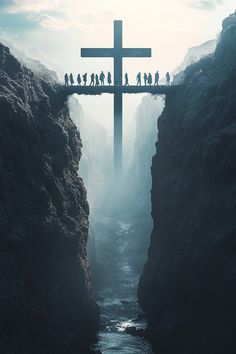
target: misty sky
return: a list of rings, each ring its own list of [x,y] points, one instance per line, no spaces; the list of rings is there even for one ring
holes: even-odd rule
[[[157,68],[163,77],[167,71],[171,71],[180,64],[188,48],[202,43],[217,36],[221,29],[222,20],[236,9],[235,0],[39,0],[0,0],[0,37],[6,38],[31,57],[39,58],[50,67],[56,69],[60,75],[66,71],[75,73],[80,72],[96,72],[112,70],[112,59],[80,59],[80,47],[111,47],[113,43],[113,19],[122,19],[124,31],[124,47],[151,47],[153,56],[146,59],[130,59],[124,60],[124,70],[129,72],[131,81],[135,81],[137,71],[148,71],[155,72]],[[111,128],[112,98],[104,96],[94,98],[80,98],[84,108],[90,114],[95,115],[102,121],[109,122]],[[125,96],[124,115],[132,115],[140,98],[132,96]],[[106,113],[103,109],[106,104]]]
[[[220,32],[222,19],[234,11],[236,7],[234,0],[90,0],[0,0],[0,24],[1,36],[7,37],[19,46],[25,48],[26,53],[30,50],[31,55],[43,57],[65,71],[96,71],[105,66],[105,69],[112,67],[112,61],[108,60],[80,59],[80,47],[111,47],[113,43],[113,19],[120,19],[124,20],[124,45],[132,47],[152,47],[154,56],[150,59],[128,59],[123,63],[132,77],[139,68],[147,71],[159,69],[163,76],[167,70],[173,70],[182,60],[188,48],[213,38]]]

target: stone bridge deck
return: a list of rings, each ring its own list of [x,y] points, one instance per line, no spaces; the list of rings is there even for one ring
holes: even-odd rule
[[[177,88],[178,90],[179,85],[167,86],[163,85],[157,86],[138,86],[134,85],[126,86],[86,86],[80,85],[82,86],[73,86],[63,87],[64,94],[71,95],[75,93],[79,95],[100,95],[105,93],[110,94],[122,94],[120,93],[127,94],[149,93],[153,95],[165,95],[172,92],[176,91]]]

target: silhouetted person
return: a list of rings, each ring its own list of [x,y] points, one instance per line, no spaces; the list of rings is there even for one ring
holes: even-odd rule
[[[170,85],[170,75],[168,71],[166,74],[166,81],[167,85]]]
[[[144,73],[144,81],[145,87],[147,85],[148,77],[146,73]]]
[[[69,77],[71,86],[73,86],[74,82],[73,76],[72,72]]]
[[[95,80],[95,86],[99,86],[99,78],[97,74],[96,73]]]
[[[86,85],[87,81],[87,73],[86,73],[81,77],[83,78],[84,86]]]
[[[152,85],[152,77],[151,73],[149,73],[148,78],[148,84],[151,85]]]
[[[136,80],[137,78],[137,85],[141,86],[141,73],[140,71],[137,75]]]
[[[65,86],[68,87],[69,85],[69,78],[67,72],[64,77],[65,82]]]
[[[91,75],[91,79],[90,86],[94,86],[95,84],[95,76],[93,72]]]
[[[128,75],[126,72],[125,77],[125,86],[129,86],[129,82]]]
[[[160,75],[159,77],[159,73],[158,70],[155,74],[155,83],[153,84],[158,86],[159,85],[159,81]]]
[[[102,71],[100,75],[101,86],[102,85],[104,85],[105,75],[103,71]]]
[[[112,73],[108,72],[107,80],[109,85],[110,86],[112,82],[111,78],[111,74]]]
[[[81,77],[79,73],[77,76],[77,81],[78,85],[81,85],[81,80],[82,82]]]

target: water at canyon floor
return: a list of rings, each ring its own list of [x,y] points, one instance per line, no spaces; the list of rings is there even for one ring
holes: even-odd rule
[[[105,278],[106,285],[99,293],[98,300],[101,310],[101,315],[102,327],[99,333],[99,341],[95,348],[105,354],[119,353],[124,354],[136,354],[140,353],[151,354],[152,351],[149,343],[140,337],[133,337],[125,332],[126,327],[146,328],[146,324],[141,310],[137,301],[137,288],[141,267],[139,263],[138,249],[135,248],[135,233],[141,237],[140,232],[142,232],[142,225],[137,224],[133,225],[127,222],[123,222],[113,218],[103,218],[94,224],[96,235],[98,260],[104,264],[104,272],[100,278]]]

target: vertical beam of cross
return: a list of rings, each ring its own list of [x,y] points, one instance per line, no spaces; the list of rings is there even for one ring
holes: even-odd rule
[[[114,57],[114,86],[122,86],[122,79],[123,75],[122,66],[122,61],[124,57],[151,57],[151,48],[123,48],[122,37],[122,21],[114,21],[114,48],[81,48],[81,57]],[[122,97],[122,93],[116,91],[114,94],[114,166],[116,174],[121,174],[122,170],[122,138],[123,134],[122,130],[123,126],[122,111],[123,106]]]
[[[114,171],[116,175],[122,173],[123,155],[123,118],[122,120],[123,112],[123,102],[122,93],[115,93],[114,96]],[[123,73],[122,67],[123,63],[122,62],[122,50],[123,44],[122,21],[114,21],[114,86],[122,86],[122,71]]]
[[[121,86],[122,84],[122,56],[123,40],[122,25],[122,21],[114,21],[114,85],[117,86]]]

